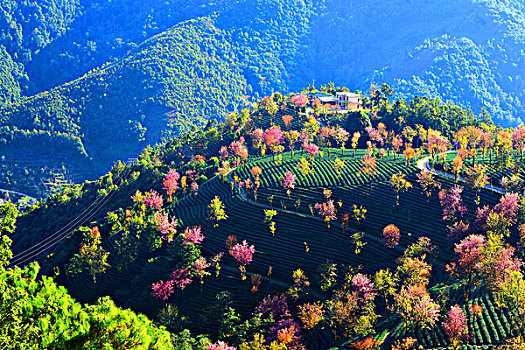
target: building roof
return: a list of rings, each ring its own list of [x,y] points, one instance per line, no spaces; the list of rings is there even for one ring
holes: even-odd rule
[[[316,93],[310,93],[307,95],[314,97],[329,97],[333,95],[331,95],[326,93],[322,93],[318,92]]]
[[[361,97],[361,95],[349,92],[336,92],[336,96],[342,96],[357,97]]]
[[[329,95],[325,96],[319,96],[318,99],[319,99],[321,103],[326,103],[335,102],[339,101],[334,97]]]

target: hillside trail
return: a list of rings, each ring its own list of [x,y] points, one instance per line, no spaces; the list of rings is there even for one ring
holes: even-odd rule
[[[454,180],[456,179],[454,175],[441,171],[436,170],[430,167],[429,163],[431,156],[426,157],[421,159],[417,162],[417,167],[421,170],[425,170],[432,173],[432,174],[448,178]],[[501,194],[505,194],[506,190],[500,187],[494,186],[492,184],[484,185],[484,189],[490,190],[497,193]],[[457,181],[465,182],[467,181],[465,178],[460,176]],[[455,151],[450,150],[437,155],[438,156],[450,153]]]

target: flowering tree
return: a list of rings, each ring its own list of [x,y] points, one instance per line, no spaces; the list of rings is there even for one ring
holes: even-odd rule
[[[462,308],[457,305],[451,307],[450,311],[448,313],[447,318],[443,325],[452,345],[453,349],[460,349],[462,341],[468,337],[468,332],[467,328],[466,317]]]
[[[327,227],[330,228],[330,220],[336,220],[336,211],[333,200],[328,200],[327,202],[321,203],[316,203],[314,207],[318,211],[318,215],[327,223]]]
[[[347,337],[352,337],[356,335],[365,336],[373,332],[372,328],[378,317],[374,310],[375,306],[374,300],[366,299],[359,294],[360,292],[351,287],[351,290],[344,288],[335,291],[331,299],[327,300],[324,304],[326,319],[329,325],[336,334],[339,333]],[[368,289],[368,283],[365,283],[366,287]],[[368,295],[373,296],[373,293]],[[357,290],[359,287],[355,287]]]
[[[212,274],[206,270],[211,266],[211,264],[207,262],[206,258],[202,257],[199,257],[194,263],[193,267],[192,268],[192,273],[200,279],[200,283],[203,284],[203,277],[208,276]]]
[[[405,165],[411,164],[410,163],[411,159],[415,156],[416,152],[413,148],[409,146],[403,152],[403,156],[404,156],[406,160]]]
[[[439,305],[432,300],[424,285],[417,286],[402,287],[401,292],[394,297],[397,307],[397,311],[402,317],[404,321],[405,327],[413,328],[418,327],[430,329],[435,324],[439,317]]]
[[[222,341],[219,341],[219,342],[207,345],[207,350],[237,350],[237,348],[232,346],[227,346],[229,345]]]
[[[368,136],[374,147],[374,148],[378,146],[377,145],[378,143],[381,147],[382,146],[384,142],[383,133],[376,129],[372,127],[368,127],[364,129],[367,131],[368,135]]]
[[[352,347],[357,350],[379,350],[381,347],[382,341],[377,339],[375,339],[369,336],[364,339],[355,341],[356,342],[351,343]]]
[[[291,190],[295,188],[295,183],[296,177],[292,172],[288,171],[287,171],[284,176],[281,180],[282,186],[286,189],[288,196],[289,198],[291,194]]]
[[[264,142],[264,139],[265,135],[264,130],[260,128],[255,128],[257,129],[253,130],[251,134],[252,138],[252,143],[253,147],[257,149],[261,148]],[[264,156],[263,152],[262,154],[261,152],[261,156]]]
[[[215,196],[208,207],[209,211],[209,219],[215,221],[214,227],[218,227],[219,226],[218,222],[221,220],[225,220],[229,217],[226,214],[225,207],[224,205],[218,196]]]
[[[435,130],[429,129],[426,137],[427,141],[424,145],[427,149],[432,158],[434,158],[436,154],[445,152],[448,148],[449,143],[450,143],[448,139],[440,134],[440,132]]]
[[[508,226],[516,224],[516,216],[519,206],[519,197],[517,193],[507,193],[502,197],[500,198],[500,202],[494,207],[494,211],[502,216]]]
[[[304,328],[308,329],[312,329],[322,322],[324,318],[324,311],[321,304],[317,303],[307,303],[299,306],[298,316],[303,324]]]
[[[320,149],[319,148],[316,144],[312,143],[303,143],[302,147],[305,149],[310,157],[311,162],[311,166],[314,167],[314,156],[320,153]]]
[[[266,130],[264,137],[265,144],[271,149],[278,146],[283,143],[283,135],[279,127],[278,126],[274,126]]]
[[[295,95],[290,98],[290,100],[295,107],[300,107],[300,108],[304,107],[308,103],[308,99],[307,96],[300,94],[302,95]]]
[[[487,206],[482,207],[477,209],[476,214],[476,225],[485,229],[493,235],[509,236],[510,232],[510,227],[516,223],[516,216],[519,205],[518,202],[518,195],[514,193],[507,193],[502,197],[500,198],[500,202],[492,209]]]
[[[401,137],[399,136],[393,135],[392,139],[391,140],[391,144],[394,151],[393,154],[395,160],[396,154],[397,152],[398,154],[400,150],[403,145],[403,141]]]
[[[239,265],[239,269],[241,270],[241,275],[243,280],[246,279],[245,273],[246,269],[246,265],[250,264],[253,258],[255,251],[254,245],[248,246],[247,240],[243,240],[242,244],[237,244],[233,246],[231,254]]]
[[[371,177],[374,177],[377,173],[377,165],[376,161],[374,157],[370,155],[364,155],[363,159],[361,163],[361,169],[359,173],[357,174],[363,173]],[[370,181],[370,188],[372,191],[372,181]]]
[[[164,177],[163,182],[163,189],[166,190],[166,193],[169,197],[168,201],[171,202],[172,200],[172,196],[178,188],[178,181],[180,178],[180,174],[173,169],[169,169],[168,174]]]
[[[406,174],[404,174],[400,172],[397,173],[392,175],[392,176],[389,182],[395,193],[396,197],[396,206],[399,205],[399,193],[408,191],[409,189],[413,187],[411,183],[406,180]]]
[[[456,186],[446,190],[441,190],[439,194],[440,202],[443,209],[443,220],[447,220],[452,221],[458,216],[462,216],[467,210],[466,206],[463,205],[463,201],[461,195],[463,189],[457,186]]]
[[[174,285],[174,281],[172,280],[168,280],[165,282],[161,280],[161,281],[152,284],[152,290],[151,294],[155,299],[162,300],[168,300],[171,295],[175,292]]]
[[[271,315],[273,320],[278,321],[285,319],[292,317],[291,316],[285,294],[280,294],[271,296],[269,295],[262,300],[253,313],[263,316],[263,317]]]
[[[383,245],[387,248],[391,248],[390,249],[399,244],[400,236],[400,230],[393,224],[389,224],[383,229],[383,233],[382,237],[383,241]]]
[[[432,188],[439,189],[441,188],[441,183],[434,179],[434,177],[432,173],[425,170],[422,170],[421,172],[417,174],[417,181],[422,188],[423,189],[423,193],[429,198],[432,194]]]
[[[155,212],[154,216],[148,220],[155,225],[161,233],[162,239],[168,242],[168,243],[172,241],[175,234],[176,234],[176,230],[177,224],[176,219],[169,220],[168,214],[160,212]]]
[[[293,116],[291,115],[283,115],[282,118],[282,120],[284,124],[287,128],[289,128],[293,119]]]
[[[344,154],[345,144],[349,138],[350,135],[345,129],[341,128],[337,128],[335,132],[335,139],[341,149],[343,154]]]
[[[483,270],[484,255],[486,247],[485,237],[480,235],[470,235],[461,241],[460,243],[455,245],[454,254],[455,254],[454,261],[447,266],[447,270],[450,272],[452,277],[458,278],[466,280],[466,292],[467,300],[470,288],[473,281],[482,274]]]
[[[187,268],[183,268],[181,269],[177,269],[173,271],[171,275],[171,279],[178,288],[183,289],[188,285],[192,283],[193,281],[190,275],[191,275],[191,271]]]
[[[152,190],[151,192],[146,192],[144,197],[143,200],[146,207],[151,208],[155,210],[159,210],[162,208],[163,204],[163,199],[161,195],[156,192],[156,191]]]
[[[377,294],[377,292],[371,280],[364,274],[359,273],[353,276],[351,280],[351,284],[352,290],[356,293],[356,297],[363,302],[368,302],[374,300]]]
[[[201,227],[199,226],[194,226],[192,227],[187,227],[183,235],[184,244],[191,244],[189,243],[196,244],[201,244],[204,239],[204,236],[201,231]]]
[[[523,159],[523,153],[525,150],[525,125],[521,125],[513,131],[511,135],[513,146],[515,150],[519,151],[521,159],[522,157]]]
[[[228,148],[229,150],[233,155],[235,157],[242,160],[242,161],[246,161],[248,156],[248,150],[244,142],[244,137],[241,136],[239,140],[238,141],[234,141],[230,144]]]

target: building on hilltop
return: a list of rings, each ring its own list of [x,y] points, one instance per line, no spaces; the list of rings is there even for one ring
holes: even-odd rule
[[[347,92],[336,92],[336,97],[337,103],[341,109],[342,110],[356,110],[360,108],[361,106],[361,96],[358,94]]]
[[[312,93],[308,94],[309,102],[312,107],[313,102],[317,100],[321,106],[331,109],[350,110],[358,110],[361,106],[361,96],[358,94],[347,92],[336,92],[335,98],[333,95],[325,93]]]

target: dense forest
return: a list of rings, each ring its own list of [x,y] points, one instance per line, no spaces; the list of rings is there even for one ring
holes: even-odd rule
[[[210,119],[222,120],[226,115],[271,92],[297,90],[309,83],[318,87],[329,82],[366,92],[371,85],[386,82],[395,89],[396,97],[409,99],[421,94],[453,102],[478,114],[484,106],[496,123],[504,126],[517,125],[523,117],[524,26],[523,5],[518,1],[458,1],[439,4],[430,1],[377,3],[370,1],[309,0],[207,1],[198,0],[138,1],[117,0],[105,2],[91,0],[25,1],[8,0],[0,4],[0,128],[0,150],[7,155],[5,166],[18,170],[1,172],[0,181],[4,187],[21,189],[23,173],[37,181],[27,190],[38,196],[50,192],[41,185],[58,176],[71,180],[96,177],[106,171],[115,160],[134,157],[145,145],[167,140],[194,125],[202,126]],[[23,148],[23,157],[12,159],[13,148]],[[105,147],[108,140],[112,140],[113,148]]]

